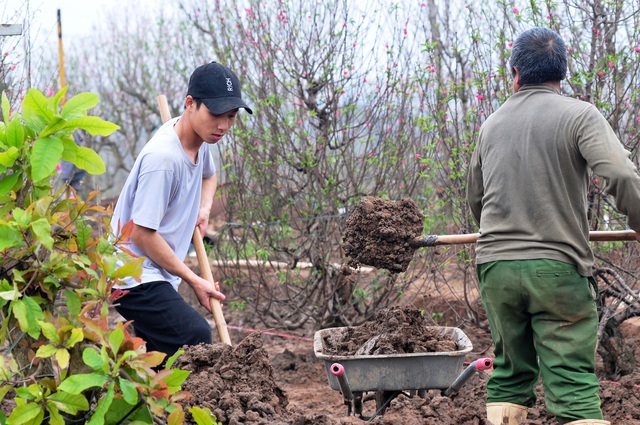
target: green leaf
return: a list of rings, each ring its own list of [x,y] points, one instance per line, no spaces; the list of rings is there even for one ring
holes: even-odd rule
[[[70,358],[70,354],[68,350],[65,348],[59,348],[56,353],[56,360],[58,364],[61,369],[66,369],[69,365]]]
[[[68,121],[66,127],[68,129],[74,129],[79,128],[83,129],[93,136],[99,135],[104,136],[108,136],[120,128],[118,125],[95,116],[87,116],[85,117],[75,118]]]
[[[91,373],[87,374],[79,374],[73,375],[64,380],[58,387],[58,391],[64,391],[76,395],[81,393],[88,388],[104,386],[108,380],[108,376],[101,373]]]
[[[86,398],[81,394],[72,394],[62,391],[58,388],[58,392],[51,394],[48,398],[48,400],[54,402],[60,410],[71,414],[75,414],[79,411],[88,410],[89,408],[89,404]]]
[[[146,257],[140,257],[133,260],[129,261],[122,266],[116,269],[115,273],[116,277],[120,278],[129,277],[129,276],[134,277],[140,277],[142,272],[142,265]]]
[[[11,290],[5,291],[0,291],[0,298],[5,300],[12,301],[20,298],[20,291],[16,288],[15,287]]]
[[[32,88],[28,90],[23,102],[22,107],[23,118],[25,122],[34,132],[39,133],[44,129],[48,122],[52,121],[54,112],[49,105],[49,101],[44,95],[44,94],[36,89]]]
[[[24,209],[20,208],[14,208],[12,215],[14,220],[19,226],[23,227],[27,227],[32,219],[31,214],[28,214]]]
[[[189,371],[182,370],[178,369],[174,369],[170,375],[166,379],[165,377],[164,381],[167,385],[167,386],[175,388],[180,387],[185,380],[186,380],[190,373]]]
[[[121,345],[125,338],[123,328],[119,328],[114,330],[109,334],[108,339],[109,345],[111,349],[114,353],[118,352]]]
[[[104,420],[105,416],[108,412],[115,395],[114,388],[114,384],[115,383],[111,382],[105,396],[99,400],[97,407],[94,412],[88,425],[101,425],[105,423]]]
[[[2,92],[1,101],[1,110],[4,123],[6,124],[9,122],[10,118],[10,104],[7,96],[6,95],[5,91]]]
[[[84,339],[84,332],[79,328],[75,328],[71,330],[71,334],[69,338],[67,340],[65,345],[67,348],[71,348]]]
[[[93,150],[89,148],[85,147],[79,146],[77,151],[76,158],[74,164],[80,168],[86,170],[89,174],[96,175],[104,173],[106,169],[104,162],[100,156]]]
[[[12,302],[14,316],[18,321],[19,326],[22,331],[27,333],[34,338],[38,338],[40,334],[40,328],[38,324],[38,321],[42,320],[43,314],[41,308],[33,298],[28,297]]]
[[[51,227],[48,221],[44,217],[36,220],[31,223],[31,227],[36,236],[37,240],[47,249],[52,250],[54,241],[51,235]]]
[[[93,230],[91,226],[87,224],[79,218],[76,223],[76,229],[77,233],[76,235],[78,243],[78,246],[81,251],[85,250],[87,242],[90,238]]]
[[[79,315],[81,308],[81,302],[79,296],[73,291],[69,290],[65,290],[65,301],[66,305],[69,310],[69,314],[73,317],[77,317]]]
[[[89,92],[83,92],[69,99],[64,106],[61,113],[62,117],[66,120],[70,120],[81,116],[85,116],[87,111],[97,105],[99,101],[99,97],[97,94]]]
[[[75,163],[77,158],[78,145],[77,145],[72,136],[70,137],[60,137],[63,143],[64,149],[62,155],[62,159],[68,162]]]
[[[25,140],[25,133],[23,125],[20,121],[19,115],[15,115],[13,120],[8,123],[6,129],[6,142],[10,147],[20,148],[23,144]]]
[[[36,357],[43,358],[48,358],[56,354],[57,350],[57,347],[47,344],[48,345],[43,345],[39,347],[36,353]]]
[[[12,146],[5,151],[0,153],[0,165],[3,165],[5,167],[12,167],[17,159],[18,159],[20,155],[20,151],[16,147]]]
[[[6,248],[23,246],[24,242],[22,238],[22,234],[16,229],[12,226],[8,224],[0,222],[0,252],[5,250]]]
[[[46,408],[49,414],[48,424],[51,425],[65,425],[65,421],[63,417],[60,414],[58,409],[57,406],[52,403],[47,403],[47,404]]]
[[[56,327],[51,323],[43,321],[39,321],[42,330],[42,334],[50,341],[54,342],[55,344],[59,344],[60,342],[60,338],[57,331]]]
[[[40,424],[44,416],[44,412],[43,408],[39,405],[34,403],[28,403],[23,405],[17,406],[11,413],[9,417],[6,422],[7,425],[11,425]]]
[[[138,400],[138,393],[134,384],[130,381],[126,379],[120,377],[118,380],[119,386],[123,397],[126,402],[132,405],[136,404]]]
[[[197,406],[192,406],[194,407],[189,408],[189,411],[198,425],[216,425],[215,417],[208,408],[201,408]]]
[[[170,357],[169,358],[165,363],[165,368],[168,369],[172,367],[177,358],[183,354],[184,354],[185,350],[178,350],[177,352]]]
[[[84,363],[96,371],[101,371],[103,368],[105,362],[100,354],[93,348],[86,348],[83,352],[82,356]]]
[[[42,130],[39,136],[41,138],[49,136],[58,132],[66,127],[66,120],[59,117],[54,117],[52,121]]]
[[[52,175],[61,158],[63,150],[63,145],[61,139],[51,136],[35,140],[34,143],[30,160],[32,168],[32,179],[37,182]]]
[[[13,189],[16,184],[20,178],[21,174],[15,171],[14,173],[6,175],[0,180],[0,196],[6,194]],[[0,152],[0,157],[2,154]]]

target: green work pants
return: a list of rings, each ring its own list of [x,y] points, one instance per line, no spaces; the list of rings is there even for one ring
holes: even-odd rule
[[[570,264],[552,260],[535,260],[499,261],[477,265],[482,299],[488,318],[494,345],[494,369],[487,386],[487,402],[506,402],[532,407],[536,399],[535,387],[541,375],[547,409],[562,423],[583,419],[602,419],[599,394],[599,385],[595,372],[595,356],[598,318],[595,302],[596,294],[594,281],[577,273],[576,267]]]

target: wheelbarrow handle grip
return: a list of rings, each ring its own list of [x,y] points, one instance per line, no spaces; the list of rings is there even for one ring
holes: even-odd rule
[[[458,391],[468,380],[476,371],[488,369],[493,366],[493,361],[489,358],[481,358],[471,363],[456,379],[447,389],[443,391],[443,395],[448,396],[458,392]]]
[[[482,358],[478,359],[474,362],[476,370],[481,371],[487,370],[492,368],[493,366],[493,359],[489,358]]]
[[[330,367],[330,371],[337,379],[346,405],[350,405],[350,403],[354,398],[353,394],[348,382],[345,372],[344,367],[339,363],[333,363]]]

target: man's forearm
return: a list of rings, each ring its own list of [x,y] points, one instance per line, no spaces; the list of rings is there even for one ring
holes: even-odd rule
[[[217,175],[215,174],[208,178],[202,180],[202,193],[200,207],[201,209],[205,208],[210,210],[214,199],[217,188]]]
[[[159,233],[155,230],[135,225],[131,235],[131,239],[145,254],[149,258],[163,269],[172,274],[180,277],[188,282],[192,281],[197,275],[181,260],[177,256]]]

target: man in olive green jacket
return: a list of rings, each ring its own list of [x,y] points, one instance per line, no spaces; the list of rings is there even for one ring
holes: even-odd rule
[[[481,227],[476,254],[481,295],[488,315],[495,351],[495,369],[488,383],[487,411],[490,422],[496,424],[518,424],[524,421],[528,407],[532,407],[536,399],[535,387],[541,375],[547,408],[561,424],[604,424],[595,369],[598,317],[595,302],[597,287],[592,277],[593,254],[590,247],[587,197],[589,169],[606,180],[606,192],[615,197],[617,209],[628,216],[629,227],[640,231],[640,176],[626,151],[603,116],[589,103],[560,95],[560,81],[566,77],[567,61],[565,44],[557,33],[545,28],[533,28],[523,33],[514,43],[510,60],[514,81],[514,93],[482,126],[469,168],[467,199],[474,217]]]

